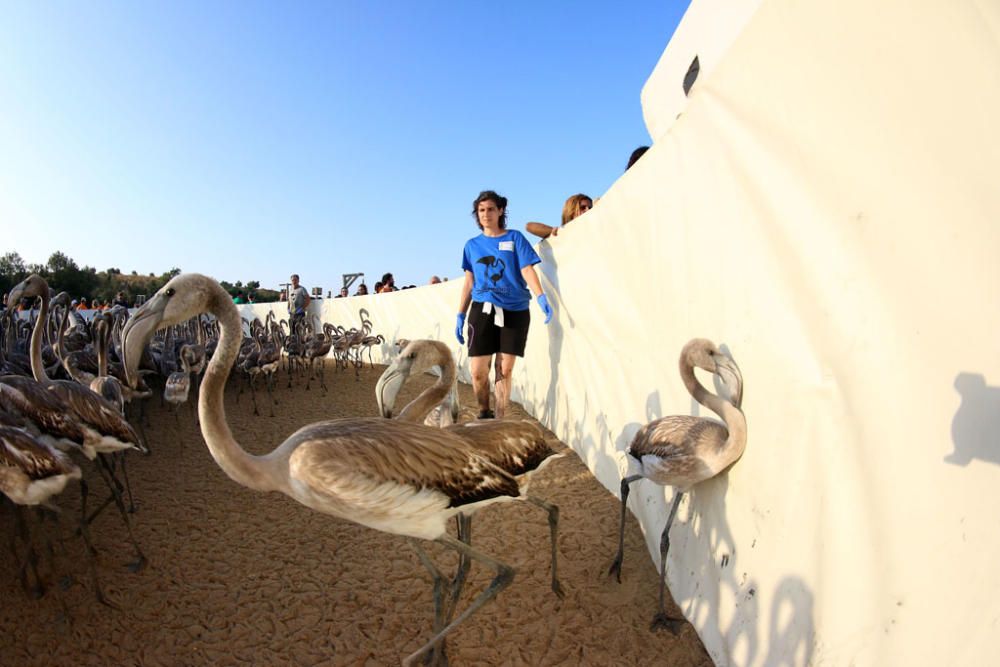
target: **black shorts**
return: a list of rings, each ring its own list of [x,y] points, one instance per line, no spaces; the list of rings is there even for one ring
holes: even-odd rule
[[[497,327],[494,323],[496,308],[492,308],[489,314],[483,314],[483,302],[473,302],[467,320],[467,340],[470,357],[493,355],[498,352],[523,357],[530,323],[530,309],[515,311],[504,309],[504,327]]]

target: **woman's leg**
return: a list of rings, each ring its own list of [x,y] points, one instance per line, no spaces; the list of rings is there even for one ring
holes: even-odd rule
[[[514,363],[516,359],[516,355],[504,353],[498,353],[496,357],[495,380],[496,406],[496,418],[503,418],[509,406],[512,382],[511,376]]]
[[[470,370],[472,377],[473,388],[479,406],[480,412],[488,411],[490,407],[490,394],[489,377],[490,365],[493,355],[487,355],[483,356],[476,356],[470,357]]]

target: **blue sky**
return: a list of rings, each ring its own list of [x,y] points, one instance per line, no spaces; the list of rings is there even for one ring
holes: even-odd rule
[[[159,274],[175,266],[231,281],[255,279],[272,288],[297,271],[306,285],[337,291],[344,272],[364,272],[369,285],[391,270],[400,284],[425,284],[431,275],[459,277],[463,243],[478,232],[470,213],[472,200],[482,189],[494,189],[509,198],[509,226],[521,230],[530,219],[558,225],[563,200],[577,191],[598,197],[621,175],[631,150],[650,141],[642,119],[640,92],[689,3],[682,1],[615,3],[352,2],[270,3],[228,2],[5,2],[0,30],[0,252],[18,251],[28,263],[43,263],[60,249],[82,265]]]

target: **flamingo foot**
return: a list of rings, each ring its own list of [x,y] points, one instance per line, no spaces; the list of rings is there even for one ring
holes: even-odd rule
[[[622,557],[617,557],[610,566],[607,574],[608,576],[615,575],[618,583],[621,583],[621,577]]]
[[[148,562],[146,558],[143,554],[139,554],[139,558],[132,562],[126,564],[126,568],[132,573],[136,573],[140,572],[145,569]]]
[[[658,630],[666,629],[670,631],[672,635],[677,636],[683,626],[685,619],[681,618],[675,618],[669,617],[666,613],[661,611],[655,614],[650,626],[650,631],[654,632]]]

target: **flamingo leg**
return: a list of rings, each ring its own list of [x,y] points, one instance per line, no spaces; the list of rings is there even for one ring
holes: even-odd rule
[[[451,606],[448,613],[449,621],[462,591],[467,574],[471,566],[471,561],[464,553],[460,553],[459,558],[459,563],[455,578],[452,584]],[[462,513],[455,516],[458,539],[462,542],[471,546],[472,517]]]
[[[608,571],[608,576],[615,574],[619,584],[621,579],[621,569],[624,553],[624,530],[627,508],[627,502],[630,484],[644,477],[641,475],[633,475],[623,479],[621,483],[621,496],[622,500],[620,517],[619,546],[617,554]]]
[[[249,383],[251,391],[253,407],[254,408],[253,413],[254,415],[259,416],[259,412],[256,400],[255,391],[255,383],[256,375],[250,377]]]
[[[411,543],[421,562],[431,575],[433,583],[434,619],[433,632],[437,635],[443,628],[445,623],[444,618],[444,587],[446,579],[416,540],[411,538]],[[441,640],[429,653],[425,663],[431,665],[447,665],[445,640]]]
[[[89,558],[89,564],[91,572],[91,577],[96,598],[100,603],[113,609],[119,610],[119,607],[106,598],[100,585],[96,567],[97,551],[90,536],[86,510],[87,501],[89,494],[89,488],[85,480],[80,479],[81,499],[81,516],[80,533],[84,540]]]
[[[427,651],[432,649],[446,636],[470,616],[504,589],[510,585],[514,578],[515,570],[511,567],[489,556],[478,551],[449,535],[440,536],[436,541],[457,551],[492,567],[497,573],[493,580],[466,609],[423,646],[403,661],[404,667],[412,666],[416,660]]]
[[[117,479],[105,455],[98,455],[100,464],[98,468],[112,492],[113,499],[127,530],[129,539],[133,546],[137,557],[132,563],[127,564],[128,569],[133,572],[139,572],[145,567],[146,558],[134,537],[130,521],[127,514],[122,494],[123,489]]]
[[[121,463],[121,468],[125,482],[125,489],[127,492],[129,500],[129,507],[128,512],[133,514],[136,512],[136,508],[131,488],[126,465],[125,452],[117,452],[114,456],[117,461]]]
[[[551,586],[552,590],[560,599],[564,598],[564,592],[558,579],[557,566],[557,545],[559,512],[559,508],[555,505],[534,496],[527,496],[526,500],[544,509],[548,514],[548,519],[550,530],[551,554],[551,571],[552,579]]]
[[[650,630],[669,629],[672,634],[677,635],[686,619],[682,617],[673,617],[666,614],[664,602],[666,575],[666,559],[669,548],[669,530],[675,517],[683,492],[676,490],[667,522],[661,535],[660,548],[660,576],[659,607],[650,626]]]
[[[268,373],[265,377],[265,384],[270,400],[270,416],[273,417],[275,416],[273,408],[276,403],[273,394],[272,381],[273,373]]]
[[[33,544],[25,507],[13,505],[16,523],[16,533],[20,538],[26,549],[23,560],[19,557],[13,532],[11,536],[11,550],[19,564],[18,573],[24,591],[30,596],[35,599],[41,598],[45,591],[38,569],[38,555]],[[32,578],[29,574],[29,569],[33,574],[34,586],[31,583]]]
[[[196,426],[200,425],[197,406],[199,401],[200,394],[201,376],[200,372],[194,375],[194,400],[192,404],[193,411],[195,418]]]

